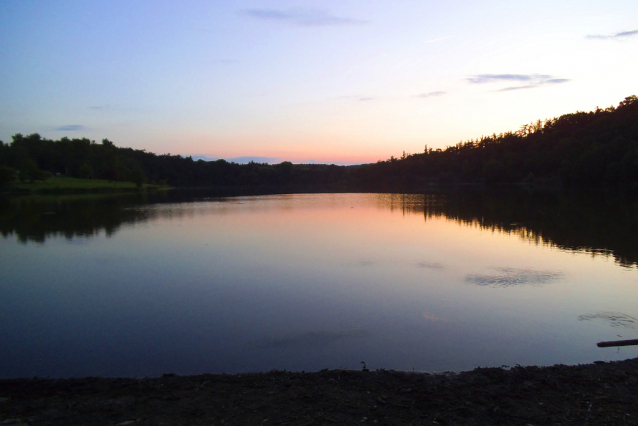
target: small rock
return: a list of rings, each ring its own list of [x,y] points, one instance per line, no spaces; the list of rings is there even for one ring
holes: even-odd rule
[[[116,426],[126,426],[131,425],[136,423],[136,421],[134,420],[129,420],[117,424]]]

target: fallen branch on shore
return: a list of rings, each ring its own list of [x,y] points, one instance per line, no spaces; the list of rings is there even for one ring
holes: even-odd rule
[[[599,347],[610,347],[623,346],[627,346],[638,345],[638,339],[633,339],[631,340],[626,340],[612,341],[600,342],[596,345]]]

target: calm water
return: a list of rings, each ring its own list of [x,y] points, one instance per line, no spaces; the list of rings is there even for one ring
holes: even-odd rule
[[[637,347],[597,348],[598,341],[638,338],[638,282],[637,259],[638,204],[634,198],[593,195],[458,193],[415,195],[369,194],[321,194],[215,197],[200,193],[175,192],[150,196],[6,199],[0,208],[0,377],[153,376],[171,372],[181,374],[362,367],[414,370],[467,370],[478,366],[571,364],[638,357]]]

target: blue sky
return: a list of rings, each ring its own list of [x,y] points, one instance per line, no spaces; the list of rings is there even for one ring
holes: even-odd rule
[[[116,144],[154,152],[217,158],[260,157],[275,161],[368,162],[423,151],[424,145],[440,148],[483,135],[518,129],[523,124],[575,111],[615,105],[638,90],[638,2],[632,1],[415,1],[196,1],[49,1],[0,1],[0,139],[8,143],[14,133],[38,133],[49,138],[71,137],[108,138]]]

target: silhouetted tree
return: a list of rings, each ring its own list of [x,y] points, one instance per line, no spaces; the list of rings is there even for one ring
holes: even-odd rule
[[[9,167],[3,165],[1,166],[0,167],[0,186],[3,186],[11,183],[16,180],[16,175],[13,169]]]

